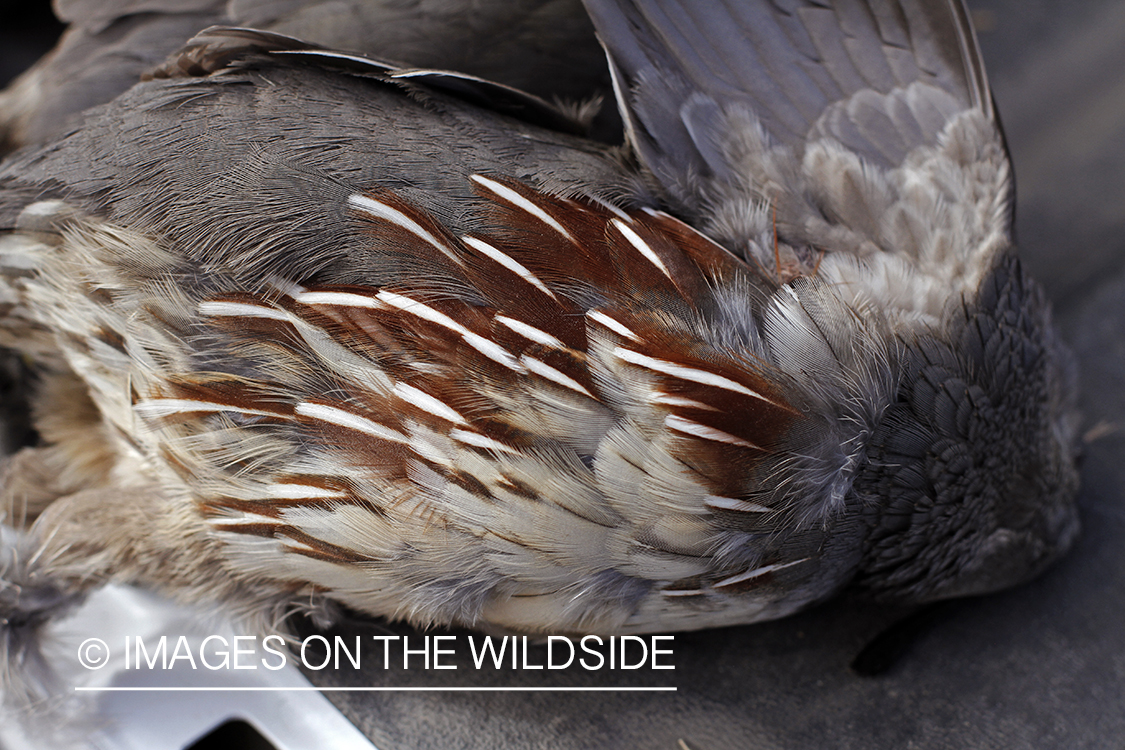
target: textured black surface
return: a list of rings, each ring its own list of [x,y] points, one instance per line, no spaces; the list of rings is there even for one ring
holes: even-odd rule
[[[63,27],[51,12],[49,2],[42,0],[31,2],[20,2],[16,0],[0,0],[0,87],[4,86],[13,78],[33,63],[53,46]]]

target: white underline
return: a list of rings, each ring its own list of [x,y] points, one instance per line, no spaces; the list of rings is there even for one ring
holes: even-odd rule
[[[679,688],[674,687],[322,687],[276,687],[268,686],[246,687],[168,687],[164,686],[146,687],[88,687],[76,686],[73,690],[84,692],[277,692],[288,691],[311,692],[675,692]]]

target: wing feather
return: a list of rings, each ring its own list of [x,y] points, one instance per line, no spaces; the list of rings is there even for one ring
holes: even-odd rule
[[[993,118],[990,94],[969,17],[961,0],[927,3],[916,0],[840,0],[829,7],[817,2],[735,2],[693,3],[670,0],[587,0],[586,4],[611,61],[630,141],[642,159],[688,213],[697,216],[704,208],[706,182],[736,179],[737,160],[728,159],[732,140],[728,114],[739,108],[749,111],[773,145],[788,146],[800,154],[807,139],[830,136],[876,165],[897,167],[915,146],[935,143],[943,127],[959,110],[976,109]]]

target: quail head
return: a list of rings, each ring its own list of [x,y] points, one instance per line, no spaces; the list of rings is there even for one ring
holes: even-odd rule
[[[968,16],[960,0],[812,3],[588,0],[587,6],[608,55],[628,144],[614,149],[559,131],[546,103],[481,80],[406,70],[249,29],[212,29],[60,142],[13,156],[0,173],[3,340],[36,360],[44,375],[37,411],[43,444],[11,459],[4,493],[32,524],[8,578],[41,595],[43,617],[101,581],[127,580],[265,617],[301,600],[332,600],[373,615],[529,631],[620,633],[702,628],[782,617],[851,586],[883,600],[912,603],[995,590],[1033,576],[1069,547],[1077,531],[1073,372],[1040,288],[1024,274],[1011,242],[1012,175]],[[0,603],[11,613],[33,608],[8,589]]]

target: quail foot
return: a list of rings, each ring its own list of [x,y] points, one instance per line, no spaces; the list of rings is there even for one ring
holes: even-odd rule
[[[39,621],[104,581],[133,581],[187,601],[222,605],[266,626],[295,603],[338,602],[370,615],[529,632],[626,633],[697,629],[782,617],[851,587],[886,601],[913,603],[996,590],[1034,576],[1069,547],[1077,534],[1074,375],[1041,288],[1024,273],[1011,240],[1012,174],[967,13],[961,2],[601,2],[586,4],[607,52],[628,144],[613,149],[545,126],[539,105],[481,82],[469,101],[437,80],[259,31],[214,28],[59,142],[9,158],[0,175],[3,342],[37,361],[45,374],[43,445],[16,456],[4,492],[31,524],[0,600],[10,622]],[[25,500],[30,475],[52,477],[50,492]]]

